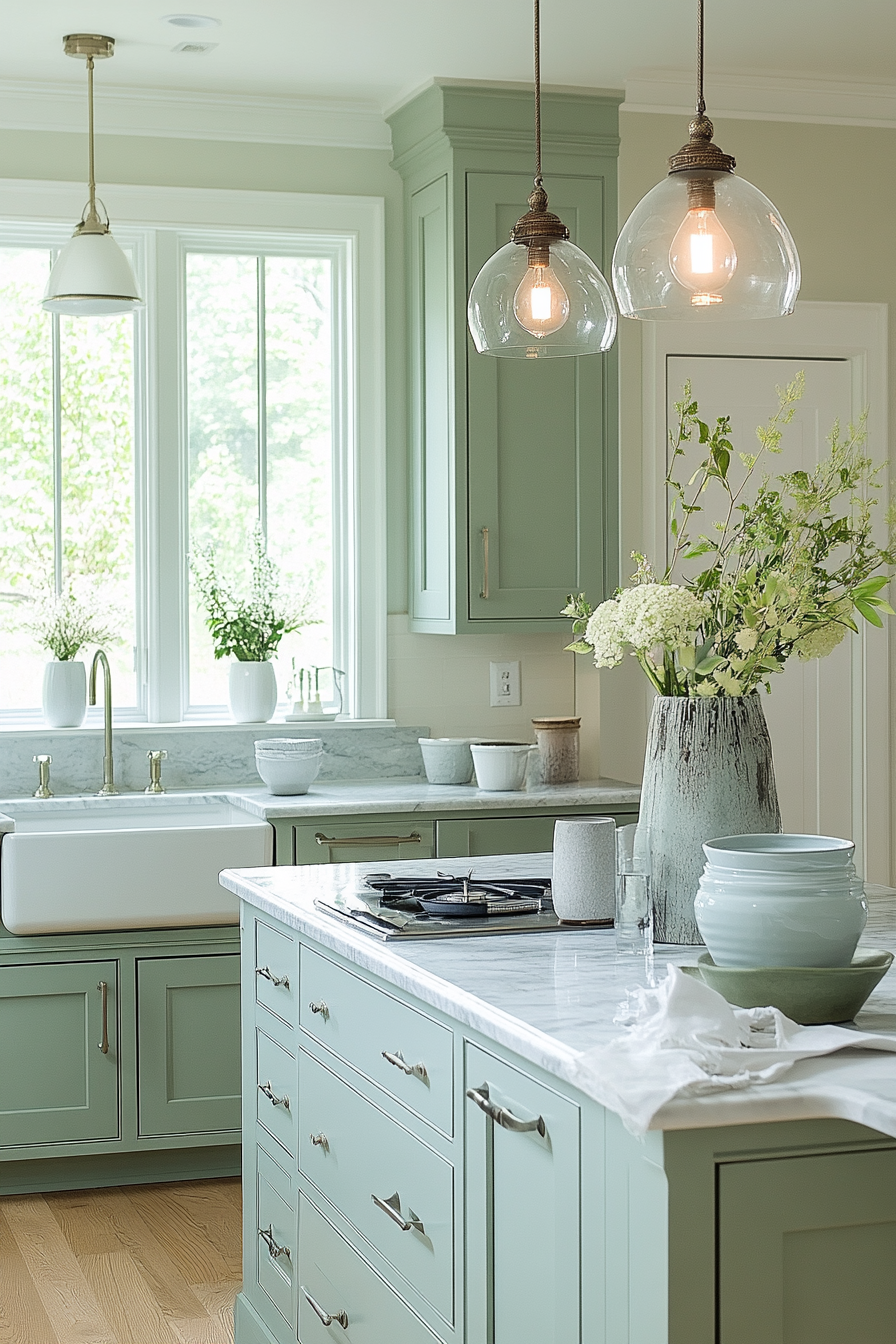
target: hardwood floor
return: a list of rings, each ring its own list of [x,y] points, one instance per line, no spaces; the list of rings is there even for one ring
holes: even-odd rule
[[[233,1344],[233,1303],[241,1282],[241,1194],[239,1178],[0,1197],[0,1344]]]

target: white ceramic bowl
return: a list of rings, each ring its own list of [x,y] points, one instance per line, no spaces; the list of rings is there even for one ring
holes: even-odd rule
[[[310,784],[318,776],[324,752],[320,751],[316,756],[297,756],[293,759],[278,759],[256,755],[256,769],[272,794],[292,796],[306,793]]]
[[[259,740],[254,743],[256,755],[275,756],[291,756],[316,755],[322,750],[323,742],[319,737],[303,738],[270,738]]]
[[[847,867],[853,859],[854,843],[849,840],[823,836],[773,833],[729,836],[713,839],[702,845],[707,861],[715,868],[727,868],[745,871],[782,873]]]
[[[473,760],[471,752],[471,738],[419,738],[418,743],[421,749],[426,776],[429,783],[443,785],[460,785],[470,783],[473,773]]]
[[[534,745],[517,743],[472,743],[470,747],[474,763],[478,788],[484,791],[515,791],[524,788],[529,754],[537,749]]]

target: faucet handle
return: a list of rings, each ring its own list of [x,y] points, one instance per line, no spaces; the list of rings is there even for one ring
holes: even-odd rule
[[[49,787],[50,775],[50,765],[52,761],[52,756],[48,754],[33,755],[33,762],[39,765],[39,785],[33,796],[42,799],[54,797]]]
[[[144,791],[148,794],[161,794],[165,792],[161,782],[161,763],[168,758],[168,750],[149,750],[146,754],[150,764],[150,782]]]

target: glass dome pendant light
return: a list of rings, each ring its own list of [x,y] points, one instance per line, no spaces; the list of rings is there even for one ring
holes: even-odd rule
[[[114,38],[92,34],[71,34],[63,39],[64,54],[78,58],[86,58],[88,83],[88,156],[89,162],[88,203],[71,239],[61,251],[52,269],[42,303],[44,310],[78,316],[104,315],[129,311],[143,304],[130,263],[110,232],[108,216],[100,201],[105,219],[98,214],[94,165],[94,123],[93,72],[95,59],[111,58],[114,53]]]
[[[488,355],[531,359],[605,352],[612,345],[616,331],[616,312],[609,284],[588,256],[569,241],[569,231],[557,215],[548,210],[548,197],[543,185],[541,154],[540,25],[539,0],[534,0],[535,106],[536,167],[533,190],[528,199],[529,209],[511,230],[511,240],[485,263],[473,284],[468,301],[468,322],[477,351]]]
[[[696,117],[690,122],[688,143],[669,159],[669,175],[640,201],[622,229],[614,253],[611,276],[622,316],[656,321],[669,319],[730,320],[779,317],[793,312],[800,285],[800,264],[793,238],[775,206],[754,185],[734,175],[735,160],[713,143],[713,125],[704,112],[704,0],[698,0]]]

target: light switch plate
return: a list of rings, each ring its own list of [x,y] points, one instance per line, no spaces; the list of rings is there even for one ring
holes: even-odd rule
[[[519,660],[509,662],[490,662],[490,705],[494,707],[505,706],[521,706],[521,677]]]

